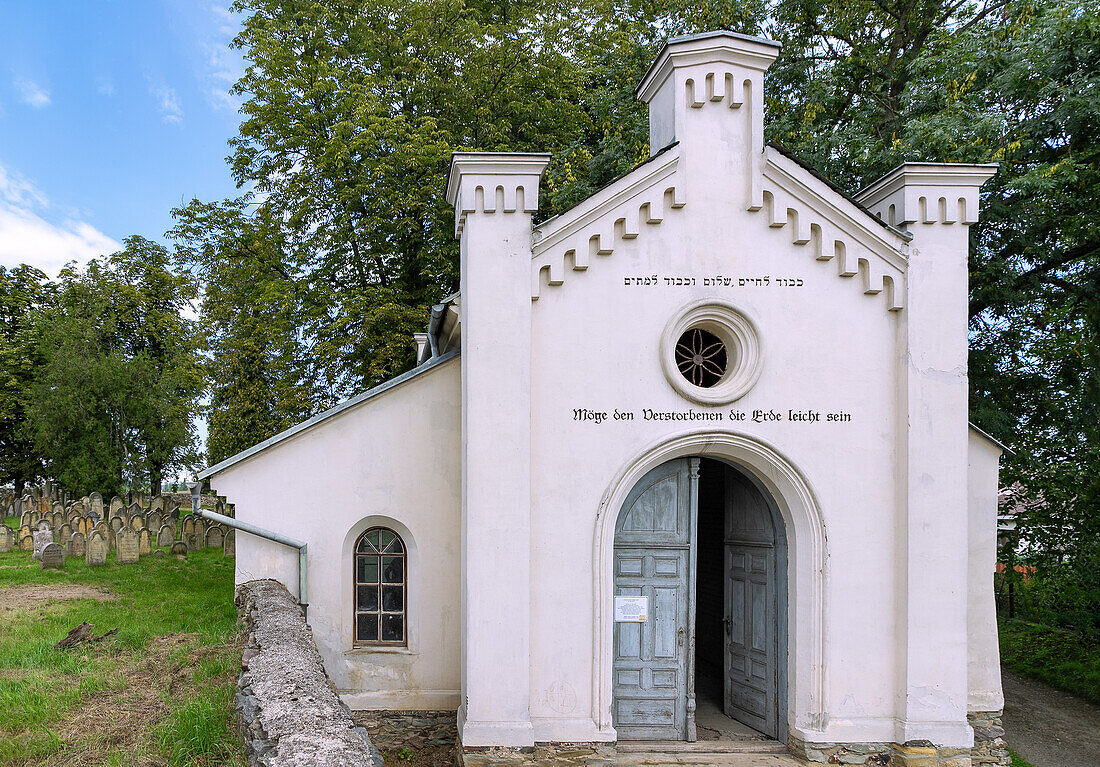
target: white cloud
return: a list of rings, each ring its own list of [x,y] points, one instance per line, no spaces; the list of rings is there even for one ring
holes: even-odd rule
[[[46,219],[52,209],[47,198],[32,182],[0,165],[0,265],[11,267],[24,263],[32,265],[55,277],[64,265],[73,261],[83,264],[89,260],[120,250],[121,245],[86,222],[67,218],[56,224]]]
[[[150,92],[155,98],[164,123],[171,124],[179,124],[183,117],[183,111],[175,90],[161,81],[150,78],[149,83]]]
[[[208,8],[208,27],[199,32],[201,49],[203,54],[202,71],[200,75],[207,100],[214,108],[235,111],[241,106],[240,98],[228,92],[244,73],[244,59],[240,52],[230,47],[231,42],[240,30],[239,18],[226,8],[217,4],[210,4]]]
[[[24,103],[36,108],[44,107],[50,104],[51,100],[49,92],[32,80],[25,78],[16,78],[13,83],[20,95],[20,100]]]

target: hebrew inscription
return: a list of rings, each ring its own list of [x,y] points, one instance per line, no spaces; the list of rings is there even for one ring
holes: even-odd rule
[[[706,287],[758,287],[799,288],[804,287],[804,279],[795,277],[749,276],[724,276],[720,275],[703,277],[685,276],[645,275],[641,276],[624,276],[624,286],[636,286],[691,287],[699,285]]]

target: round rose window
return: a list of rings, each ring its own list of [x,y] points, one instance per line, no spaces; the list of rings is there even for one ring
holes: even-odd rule
[[[727,354],[725,344],[718,336],[701,328],[692,328],[681,335],[676,345],[675,354],[677,368],[687,381],[696,386],[710,388],[720,382],[726,371],[727,363]]]

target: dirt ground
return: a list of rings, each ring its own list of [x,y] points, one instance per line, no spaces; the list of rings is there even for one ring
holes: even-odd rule
[[[32,609],[47,601],[54,601],[74,599],[93,599],[100,602],[118,599],[115,595],[103,590],[78,584],[63,584],[41,585],[30,584],[11,586],[0,590],[0,614],[27,609]]]
[[[1038,767],[1097,767],[1100,763],[1100,708],[1084,700],[1053,689],[1043,683],[1017,676],[1002,667],[1002,681],[1005,699],[1003,722],[1009,747],[1020,756]]]

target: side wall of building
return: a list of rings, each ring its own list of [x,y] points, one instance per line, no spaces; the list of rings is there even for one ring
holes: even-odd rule
[[[968,711],[973,712],[996,712],[1003,708],[995,601],[992,581],[996,564],[997,546],[998,473],[1001,448],[981,434],[971,429],[969,440],[969,498],[968,669]]]
[[[459,701],[459,637],[460,445],[459,360],[454,358],[216,474],[211,483],[235,505],[238,519],[305,541],[308,545],[308,620],[330,676],[351,708],[455,709]],[[391,528],[402,536],[408,550],[408,647],[355,647],[353,640],[353,547],[360,533],[375,525]],[[272,577],[296,591],[298,580],[296,551],[241,532],[237,538],[236,582]]]

